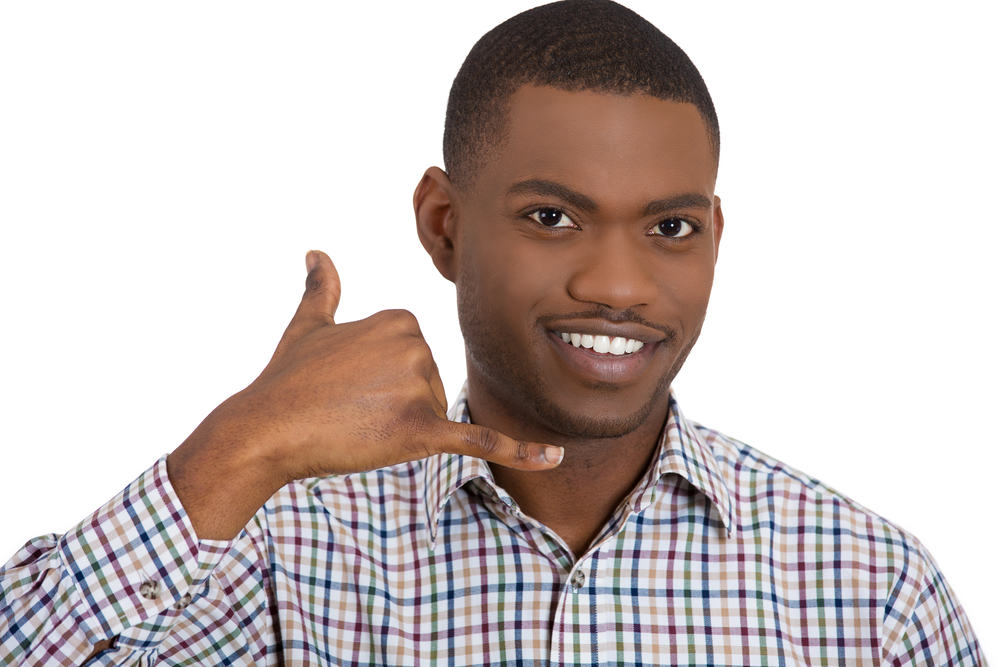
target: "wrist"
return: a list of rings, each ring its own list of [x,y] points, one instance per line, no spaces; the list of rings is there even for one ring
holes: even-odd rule
[[[286,483],[286,477],[272,446],[254,433],[253,424],[242,418],[236,395],[215,409],[167,459],[167,471],[171,482],[200,539],[233,539],[265,502]]]

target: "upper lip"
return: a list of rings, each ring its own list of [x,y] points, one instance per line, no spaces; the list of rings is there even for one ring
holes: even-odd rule
[[[572,333],[608,336],[610,338],[620,337],[640,341],[644,343],[653,343],[663,340],[668,337],[661,331],[637,324],[631,323],[615,323],[600,319],[574,319],[570,320],[555,320],[546,322],[545,327],[550,330],[561,333]]]

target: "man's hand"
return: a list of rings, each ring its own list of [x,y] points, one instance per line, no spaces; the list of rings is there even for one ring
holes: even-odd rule
[[[221,404],[168,459],[168,474],[201,539],[232,539],[273,492],[296,478],[371,470],[444,452],[476,456],[504,466],[541,471],[559,465],[562,448],[517,441],[485,427],[451,422],[446,418],[446,397],[436,364],[413,315],[405,311],[383,311],[361,321],[339,324],[334,319],[341,292],[339,277],[329,257],[314,250],[307,255],[306,291],[268,366],[250,386]]]

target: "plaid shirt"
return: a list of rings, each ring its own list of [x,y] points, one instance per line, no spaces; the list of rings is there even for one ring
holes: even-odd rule
[[[234,542],[198,540],[170,484],[163,458],[99,511],[61,538],[51,534],[28,543],[0,572],[0,662],[31,665],[79,665],[100,639],[117,636],[115,647],[99,655],[93,664],[240,665],[407,665],[566,664],[597,665],[986,665],[967,619],[930,555],[912,536],[822,484],[738,442],[685,419],[673,400],[659,450],[648,473],[578,561],[559,537],[521,512],[481,460],[448,454],[368,473],[297,481],[275,494]],[[469,420],[463,393],[452,412],[455,419]]]

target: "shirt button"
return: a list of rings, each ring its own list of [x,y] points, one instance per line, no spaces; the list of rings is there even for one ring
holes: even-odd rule
[[[192,602],[192,598],[190,594],[186,594],[177,600],[173,606],[174,610],[182,610],[188,606]]]
[[[160,594],[160,585],[158,581],[154,580],[147,580],[141,584],[140,591],[139,590],[141,596],[149,600],[154,600],[158,598]]]
[[[571,579],[571,584],[574,590],[577,591],[584,585],[586,578],[585,573],[581,570],[577,570],[573,575]]]

